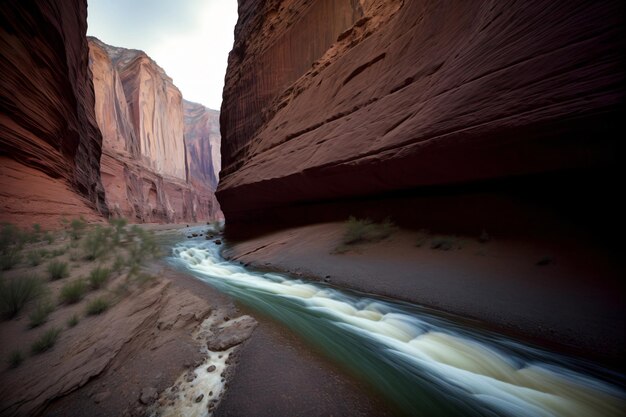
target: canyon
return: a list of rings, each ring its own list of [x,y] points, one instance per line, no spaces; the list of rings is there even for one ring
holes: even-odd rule
[[[220,146],[219,126],[216,122],[217,114],[201,105],[183,101],[181,93],[164,71],[142,51],[109,46],[95,38],[89,38],[90,65],[93,76],[96,101],[96,117],[103,135],[103,147],[101,171],[107,204],[113,215],[141,222],[173,222],[211,220],[219,214],[219,205],[214,196],[219,170]]]
[[[71,2],[60,6],[53,2],[44,2],[37,8],[25,9],[14,2],[8,2],[0,9],[2,21],[0,69],[2,73],[0,112],[0,221],[26,226],[37,223],[47,228],[59,228],[61,219],[81,216],[90,221],[99,221],[110,216],[127,218],[132,222],[188,222],[213,220],[222,216],[214,192],[217,185],[220,163],[219,113],[196,103],[184,102],[181,93],[164,71],[142,51],[112,47],[85,36],[87,11],[85,2]]]
[[[569,1],[521,3],[513,1],[454,2],[385,0],[353,1],[246,1],[240,1],[234,48],[230,54],[221,114],[223,169],[217,196],[230,225],[266,218],[307,217],[313,222],[330,211],[345,216],[359,212],[362,202],[340,210],[336,202],[351,199],[378,199],[399,193],[415,195],[453,187],[563,172],[582,171],[582,179],[596,168],[616,166],[624,96],[621,52],[625,41],[620,1],[585,2]],[[380,204],[390,214],[393,201]],[[515,181],[503,186],[504,190],[516,189]],[[324,210],[323,203],[336,204]],[[318,204],[307,211],[303,207]]]
[[[348,0],[239,0],[234,45],[229,57],[220,112],[184,99],[173,80],[146,52],[113,46],[86,35],[87,0],[40,0],[27,7],[21,0],[5,0],[0,7],[0,222],[47,229],[38,241],[3,224],[1,298],[24,282],[43,281],[46,289],[1,321],[0,356],[18,358],[0,372],[0,414],[17,415],[289,415],[623,415],[626,403],[623,360],[625,303],[622,227],[625,204],[620,200],[624,97],[624,6],[617,0],[462,1]],[[168,225],[93,225],[120,216],[134,223],[176,223]],[[37,337],[55,329],[59,343],[37,348]],[[79,216],[88,221],[57,231],[62,219]],[[82,289],[75,303],[67,295],[72,287]],[[49,308],[36,325],[38,311]]]

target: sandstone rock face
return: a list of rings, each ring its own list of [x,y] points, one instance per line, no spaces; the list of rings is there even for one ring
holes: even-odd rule
[[[88,48],[86,36],[87,1],[44,0],[26,8],[22,2],[10,0],[0,3],[0,159],[0,220],[26,225],[37,222],[45,226],[57,226],[60,216],[85,215],[89,220],[107,212],[99,170],[102,137],[96,123],[92,82],[88,64]]]
[[[249,218],[270,208],[356,196],[371,196],[428,186],[454,184],[605,164],[613,161],[618,136],[624,125],[617,120],[624,106],[622,54],[624,47],[624,16],[620,2],[546,1],[531,2],[493,1],[454,2],[385,0],[351,1],[276,1],[240,0],[234,48],[230,55],[221,114],[223,166],[218,197],[228,221]]]
[[[178,287],[173,287],[168,280],[158,278],[153,285],[135,290],[130,296],[123,299],[113,308],[81,328],[62,332],[58,342],[48,353],[28,358],[37,362],[30,367],[22,367],[13,372],[2,372],[0,390],[0,411],[3,416],[22,416],[47,415],[44,411],[49,404],[74,392],[98,377],[106,377],[107,373],[123,372],[124,368],[131,368],[134,362],[140,360],[137,355],[150,355],[175,344],[181,348],[191,331],[199,325],[203,319],[209,315],[211,308],[206,301]],[[144,400],[144,404],[152,401],[155,395],[147,390]],[[133,386],[133,381],[124,380],[123,385]],[[98,382],[94,390],[103,389]]]
[[[101,160],[101,169],[107,204],[114,215],[142,222],[169,222],[207,220],[214,218],[220,210],[214,195],[216,184],[211,182],[214,177],[211,156],[211,139],[200,132],[186,145],[185,132],[198,130],[195,125],[187,126],[184,121],[182,96],[180,92],[161,68],[143,52],[109,46],[94,38],[89,38],[90,56],[96,99],[96,116],[103,135],[103,152]],[[206,148],[209,152],[205,155],[210,162],[200,165],[188,163],[190,152],[194,154]]]
[[[217,189],[221,167],[221,156],[220,152],[221,140],[219,121],[219,111],[209,109],[200,104],[183,100],[185,132],[185,137],[190,180],[197,182],[201,185],[208,186],[213,190]]]

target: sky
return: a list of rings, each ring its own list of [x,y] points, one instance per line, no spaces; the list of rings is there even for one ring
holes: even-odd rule
[[[234,37],[233,33],[237,18],[237,0],[88,0],[88,35],[97,37],[102,41],[113,46],[143,50],[164,69],[182,93],[184,99],[200,103],[212,109],[220,110],[224,76],[226,71],[228,54],[232,47]]]

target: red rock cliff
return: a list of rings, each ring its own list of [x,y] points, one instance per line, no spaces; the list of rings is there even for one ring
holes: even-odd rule
[[[624,13],[621,1],[492,1],[312,0],[272,1],[240,0],[234,47],[230,55],[221,115],[223,168],[218,197],[228,220],[244,219],[269,208],[355,196],[367,196],[434,185],[453,184],[611,163],[623,124],[617,120],[623,108]]]
[[[220,152],[221,140],[219,121],[219,111],[210,109],[200,104],[183,100],[183,105],[185,121],[185,137],[190,181],[197,183],[200,186],[208,186],[215,192],[219,179],[219,173],[221,169],[221,156]]]
[[[190,146],[186,146],[185,131],[196,129],[195,125],[185,125],[182,96],[165,72],[143,52],[109,46],[94,38],[89,38],[90,58],[96,96],[96,117],[104,138],[101,168],[107,203],[113,214],[144,222],[164,221],[168,222],[206,220],[214,218],[220,209],[213,194],[216,185],[210,186],[211,172],[202,170],[207,166],[188,166],[188,153],[210,141],[210,137],[199,135],[192,140]],[[212,158],[209,151],[207,158]]]
[[[47,226],[58,226],[59,217],[81,215],[94,219],[99,214],[107,214],[99,169],[102,138],[97,126],[94,111],[94,95],[88,63],[88,48],[86,36],[87,3],[79,0],[43,0],[31,2],[27,8],[22,1],[8,0],[0,2],[0,220],[26,225],[37,223]]]

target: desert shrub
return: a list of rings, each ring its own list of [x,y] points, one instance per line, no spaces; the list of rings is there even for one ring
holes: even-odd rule
[[[70,251],[69,258],[70,261],[75,262],[80,260],[81,258],[80,254],[76,251]]]
[[[111,272],[108,268],[99,267],[91,271],[89,278],[89,283],[92,289],[99,289],[105,284],[109,277]]]
[[[442,250],[447,251],[453,249],[453,248],[455,244],[455,239],[450,237],[436,237],[431,241],[430,248],[436,250]]]
[[[50,314],[54,311],[54,307],[52,303],[48,300],[41,300],[36,306],[34,310],[30,313],[29,318],[29,327],[34,328],[40,326],[46,322]]]
[[[112,239],[112,244],[117,245],[120,243],[125,232],[125,228],[127,224],[127,220],[123,218],[115,218],[109,220],[109,222],[113,228]]]
[[[55,345],[62,330],[58,328],[52,328],[47,331],[41,335],[41,337],[34,342],[31,347],[32,354],[39,354],[49,350]]]
[[[35,276],[26,276],[9,279],[0,279],[0,312],[4,317],[11,318],[18,314],[27,302],[36,298],[42,293],[43,285],[40,279]]]
[[[77,240],[81,238],[85,229],[87,225],[85,220],[81,217],[81,218],[72,220],[69,225],[70,227],[69,233],[72,240]]]
[[[69,276],[69,267],[66,262],[58,261],[54,261],[49,264],[47,269],[49,276],[51,280],[56,280],[64,278]]]
[[[77,314],[73,314],[67,321],[68,328],[69,327],[74,327],[79,323],[80,319],[78,315]]]
[[[103,297],[98,297],[91,301],[87,306],[86,311],[87,315],[98,315],[102,313],[107,310],[110,306],[109,300]]]
[[[129,233],[132,238],[128,250],[129,254],[128,263],[131,267],[134,265],[140,265],[145,261],[151,258],[158,256],[160,251],[155,239],[153,233],[146,231],[135,225],[131,229]]]
[[[110,230],[97,226],[86,236],[86,237],[83,243],[83,248],[84,258],[88,260],[95,260],[106,254],[109,248],[108,242],[108,238],[110,234]]]
[[[67,304],[73,304],[79,302],[84,296],[87,290],[87,285],[83,279],[78,279],[71,282],[67,283],[61,288],[60,297],[61,302]]]
[[[40,251],[32,251],[27,254],[27,261],[30,266],[37,266],[41,264],[42,260],[42,255]]]
[[[11,247],[0,253],[0,269],[4,271],[12,269],[18,264],[19,264],[22,258],[22,255],[17,247]]]
[[[7,361],[8,363],[10,368],[15,368],[19,366],[24,361],[25,357],[23,353],[19,350],[15,350],[10,353],[8,358]]]
[[[2,252],[6,249],[15,244],[19,242],[20,238],[20,232],[18,228],[12,224],[4,223],[0,228],[0,252]]]
[[[376,242],[385,239],[393,233],[395,226],[390,219],[386,219],[381,223],[375,223],[368,219],[357,219],[351,216],[345,224],[345,231],[342,239],[342,243],[348,245],[367,242]]]
[[[112,270],[117,273],[118,273],[125,267],[127,262],[125,258],[121,255],[117,255],[114,262],[112,266]]]

